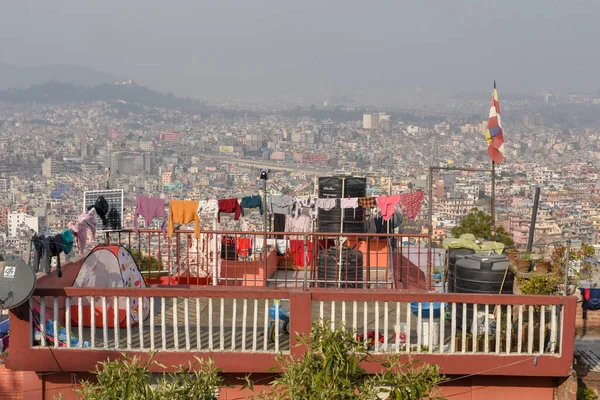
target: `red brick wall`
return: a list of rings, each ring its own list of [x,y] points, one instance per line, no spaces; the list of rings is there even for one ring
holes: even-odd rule
[[[23,373],[18,371],[12,371],[7,369],[4,365],[0,365],[0,400],[21,400],[23,387],[22,382],[22,377]]]
[[[576,327],[579,333],[580,331],[585,330],[600,331],[600,310],[590,311],[587,312],[587,319],[583,321],[583,315],[582,306],[580,302],[577,306],[576,317]]]
[[[503,400],[509,398],[518,392],[520,398],[531,400],[553,400],[555,387],[558,383],[552,378],[532,378],[496,376],[482,377],[474,377],[461,379],[441,386],[442,394],[454,400]],[[10,371],[0,364],[0,400],[9,400],[50,399],[62,393],[65,400],[76,399],[76,395],[73,389],[77,387],[80,380],[88,377],[81,374],[63,373],[53,373],[40,376],[33,372],[26,372]],[[252,393],[248,390],[240,390],[239,383],[231,388],[221,388],[219,398],[240,400],[246,398]],[[269,387],[258,385],[254,387],[256,392]],[[45,396],[41,395],[45,392]]]

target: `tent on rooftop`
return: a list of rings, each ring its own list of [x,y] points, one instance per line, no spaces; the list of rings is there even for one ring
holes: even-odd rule
[[[147,286],[135,260],[131,254],[125,247],[118,245],[104,245],[95,247],[85,259],[72,287],[136,288],[141,288]],[[114,305],[114,297],[110,296],[106,298],[107,316],[107,327],[113,327],[117,325],[122,328],[127,326],[127,303],[129,299],[129,312],[132,325],[136,325],[140,320],[145,320],[149,314],[149,299],[142,296],[142,305],[139,304],[139,297],[118,297],[118,305]],[[88,327],[92,325],[92,315],[91,311],[92,303],[95,309],[94,323],[95,327],[104,327],[101,296],[91,297],[82,297],[82,325]],[[78,304],[71,304],[71,319],[76,325],[79,321]]]

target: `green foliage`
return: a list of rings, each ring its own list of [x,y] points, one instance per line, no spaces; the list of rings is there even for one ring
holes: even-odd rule
[[[443,380],[436,365],[422,365],[415,368],[416,363],[410,361],[402,365],[398,356],[389,356],[382,364],[386,371],[377,375],[368,375],[361,365],[364,361],[373,361],[367,342],[358,340],[342,326],[332,331],[329,323],[315,322],[310,336],[302,335],[298,338],[299,345],[305,347],[305,353],[299,359],[291,355],[277,357],[277,361],[283,372],[274,380],[269,390],[262,391],[255,396],[256,399],[311,400],[352,400],[364,400],[377,398],[378,394],[388,392],[391,399],[402,400],[430,399],[432,393],[436,391],[438,383]],[[253,382],[246,376],[247,387],[253,388]]]
[[[136,249],[130,249],[129,251],[133,258],[137,263],[140,270],[144,271],[148,271],[148,266],[150,263],[150,271],[159,271],[162,269],[160,261],[157,257],[149,255],[145,256],[141,254],[140,250]]]
[[[587,387],[580,387],[577,392],[577,400],[597,400],[598,396],[595,391],[591,388]]]
[[[558,287],[559,281],[554,275],[550,274],[545,274],[543,275],[535,275],[529,278],[519,277],[518,279],[521,293],[527,295],[552,295],[558,292]]]
[[[152,385],[152,374],[149,370],[151,366],[167,367],[151,359],[152,355],[145,363],[137,356],[131,358],[124,354],[122,360],[108,360],[100,363],[93,372],[97,382],[85,381],[77,392],[83,400],[165,400],[169,399],[182,400],[188,399],[215,400],[219,387],[225,385],[220,370],[214,367],[214,361],[196,358],[197,362],[186,367],[180,366],[177,372],[167,374],[163,373],[159,378],[155,386]]]
[[[439,373],[439,366],[434,364],[428,364],[416,362],[410,360],[406,363],[402,363],[399,355],[390,355],[388,361],[382,364],[386,371],[367,380],[366,385],[376,388],[381,388],[380,393],[388,395],[387,399],[398,400],[442,399],[442,397],[436,395],[438,388],[438,384],[442,379]]]
[[[595,249],[592,245],[582,244],[581,248],[577,250],[571,249],[569,257],[570,263],[579,262],[581,267],[580,269],[579,278],[590,279],[592,275],[592,264],[584,261],[587,259],[595,256]],[[566,250],[566,246],[562,245],[556,245],[553,250],[551,257],[551,266],[552,270],[556,275],[559,280],[563,281],[565,276]]]
[[[473,234],[476,238],[482,238],[488,240],[493,240],[491,232],[491,228],[492,222],[491,217],[492,216],[477,208],[473,208],[469,214],[468,214],[461,220],[459,224],[451,229],[451,233],[454,237],[458,237],[463,234],[469,233]],[[506,247],[511,247],[515,245],[512,239],[505,230],[503,226],[496,226],[496,241],[503,243]]]

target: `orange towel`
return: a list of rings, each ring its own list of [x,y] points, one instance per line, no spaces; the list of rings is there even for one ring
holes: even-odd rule
[[[197,212],[199,201],[170,200],[169,204],[170,208],[168,223],[168,237],[172,237],[174,229],[174,223],[181,224],[185,224],[195,222],[195,236],[198,240],[200,237],[200,221]]]

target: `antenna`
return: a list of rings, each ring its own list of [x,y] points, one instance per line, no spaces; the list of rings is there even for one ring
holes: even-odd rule
[[[12,260],[7,260],[4,266],[0,266],[0,309],[11,309],[19,306],[27,301],[32,295],[34,291],[36,283],[36,277],[32,269],[22,261]]]

